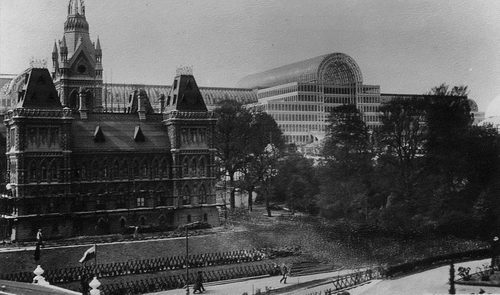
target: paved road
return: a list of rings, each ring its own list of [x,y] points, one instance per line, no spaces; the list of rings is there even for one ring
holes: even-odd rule
[[[319,279],[323,279],[345,274],[352,272],[352,270],[342,270],[342,271],[304,276],[293,277],[289,277],[286,285],[279,282],[281,276],[268,277],[238,281],[234,283],[222,284],[216,282],[204,284],[206,291],[202,294],[232,295],[240,295],[246,292],[250,295],[255,293],[258,288],[265,294],[266,286],[275,289],[296,284]],[[186,294],[185,289],[179,289],[173,290],[151,293],[151,295],[182,295]],[[292,294],[307,294],[305,293],[294,293]],[[322,290],[326,289],[328,287],[323,287]],[[192,295],[192,285],[190,289]]]
[[[415,274],[392,280],[377,280],[347,291],[352,295],[376,295],[380,294],[389,295],[395,295],[448,294],[449,286],[448,282],[449,276],[449,266],[444,266],[438,268]],[[276,289],[285,286],[279,283],[280,277],[266,277],[256,279],[239,281],[239,282],[224,284],[206,284],[207,291],[202,294],[239,295],[246,292],[250,295],[255,293],[255,289],[260,288],[263,292],[266,286]],[[330,278],[351,272],[351,270],[345,270],[343,271],[296,277],[290,277],[288,280],[289,285],[320,279]],[[456,285],[456,294],[478,294],[481,288],[489,294],[500,294],[500,287],[487,287]],[[331,287],[330,283],[316,287],[297,290],[287,293],[281,293],[279,294],[296,295],[321,294],[327,289]],[[459,263],[455,265],[455,269],[461,266],[475,268],[484,264],[489,264],[489,260],[481,260],[477,261]],[[181,289],[152,293],[150,294],[159,295],[172,295],[176,294],[181,295],[186,294],[186,291]]]
[[[433,294],[448,294],[449,286],[448,282],[449,278],[449,266],[444,266],[438,268],[404,277],[394,280],[387,280],[375,282],[368,288],[364,290],[361,289],[356,291],[356,289],[351,292],[351,295],[369,295],[374,294],[395,295],[404,294],[408,295]],[[500,287],[485,287],[461,285],[455,284],[456,294],[477,294],[482,289],[489,294],[500,294]],[[456,270],[459,266],[470,267],[473,271],[477,267],[490,263],[489,259],[483,260],[459,263],[454,266]]]

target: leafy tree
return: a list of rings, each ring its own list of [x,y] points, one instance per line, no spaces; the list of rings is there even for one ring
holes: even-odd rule
[[[268,187],[268,182],[273,175],[273,169],[276,170],[279,157],[284,149],[285,145],[282,133],[274,119],[269,114],[255,109],[252,113],[252,120],[250,124],[249,132],[251,136],[251,140],[247,146],[248,152],[246,160],[246,165],[243,167],[245,188],[248,193],[248,199],[249,209],[252,210],[252,194],[256,186]],[[268,214],[270,216],[271,212],[269,207],[270,193],[270,189],[260,191],[265,197]]]
[[[370,135],[367,127],[361,117],[360,111],[353,105],[343,105],[333,109],[329,115],[327,133],[323,150],[323,154],[326,159],[326,164],[321,173],[322,180],[321,193],[319,199],[319,205],[322,210],[323,215],[330,218],[337,218],[355,216],[362,210],[366,215],[367,209],[367,195],[370,185],[370,176],[372,169],[372,152],[370,144]]]
[[[339,165],[348,173],[352,173],[359,168],[359,157],[364,158],[368,151],[369,135],[368,128],[362,119],[360,111],[353,105],[343,105],[338,107],[333,108],[328,117],[327,135],[325,141],[323,149],[323,154],[327,160],[332,161]]]
[[[292,212],[297,209],[297,210],[306,211],[310,213],[314,213],[317,211],[315,207],[315,197],[319,192],[318,183],[314,166],[313,159],[306,158],[301,154],[293,150],[280,160],[278,167],[278,173],[275,179],[275,188],[279,199],[288,203],[288,206]]]
[[[457,210],[456,214],[449,216],[458,216],[463,213],[469,213],[475,198],[477,193],[470,194],[468,187],[471,187],[469,171],[473,164],[470,150],[480,143],[475,137],[472,126],[473,118],[470,111],[470,107],[467,95],[467,87],[463,86],[454,87],[450,90],[446,83],[432,89],[427,117],[428,132],[426,146],[426,173],[432,177],[434,189],[431,212],[436,219],[451,210]]]
[[[381,106],[381,110],[382,114],[381,119],[383,124],[380,131],[380,139],[385,148],[381,156],[381,160],[393,165],[396,169],[392,179],[398,179],[399,186],[398,189],[399,193],[406,199],[410,198],[413,194],[413,189],[416,182],[416,177],[420,169],[418,163],[423,155],[427,136],[426,116],[429,102],[424,97],[416,96],[411,96],[391,100]]]
[[[215,128],[215,145],[217,150],[217,154],[225,175],[229,176],[229,186],[231,187],[230,196],[230,208],[235,209],[235,196],[234,177],[236,172],[241,170],[246,163],[248,152],[248,147],[251,140],[250,125],[252,121],[252,115],[250,111],[240,103],[232,100],[226,100],[221,102],[219,106],[214,111],[217,121]]]

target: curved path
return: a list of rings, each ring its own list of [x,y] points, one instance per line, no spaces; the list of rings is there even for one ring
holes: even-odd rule
[[[415,295],[426,294],[449,294],[449,266],[444,266],[392,280],[386,280],[374,282],[371,284],[354,289],[350,291],[351,295],[359,295],[382,294],[386,295],[397,294]],[[500,294],[500,287],[487,287],[463,285],[455,284],[456,294],[478,294],[481,288],[488,294]],[[487,259],[484,260],[465,262],[455,264],[455,271],[460,267],[469,267],[474,271],[476,267],[480,267],[485,264],[489,265],[491,260]],[[456,275],[457,280],[460,277]]]
[[[376,280],[347,291],[352,295],[376,295],[380,294],[389,295],[397,295],[448,294],[449,288],[448,280],[449,278],[449,266],[443,266],[437,268],[395,279],[391,280]],[[253,294],[257,288],[264,290],[266,286],[276,289],[283,287],[283,284],[279,284],[279,277],[266,277],[221,284],[207,284],[205,294],[232,295],[239,295],[244,293]],[[302,282],[329,278],[351,272],[353,270],[346,270],[342,271],[297,277],[290,277],[288,281],[290,285],[298,284]],[[461,285],[455,284],[456,294],[478,294],[481,288],[488,294],[500,294],[500,287],[485,287]],[[299,289],[289,292],[284,293],[278,292],[277,294],[299,295],[318,294],[322,294],[330,287],[329,283],[315,287]],[[465,262],[455,264],[455,269],[461,266],[475,268],[484,264],[490,264],[490,259],[484,260]],[[185,290],[178,289],[174,290],[155,293],[164,295],[185,294]]]

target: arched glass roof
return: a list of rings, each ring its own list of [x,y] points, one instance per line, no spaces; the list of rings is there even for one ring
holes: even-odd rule
[[[276,68],[260,73],[250,75],[245,77],[238,83],[238,87],[245,88],[266,88],[293,82],[317,82],[326,84],[345,85],[363,82],[361,71],[356,62],[348,55],[341,53],[332,53]]]

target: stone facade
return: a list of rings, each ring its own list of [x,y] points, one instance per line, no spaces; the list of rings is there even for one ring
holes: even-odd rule
[[[215,177],[213,136],[215,120],[207,109],[193,76],[180,74],[175,77],[174,85],[179,85],[168,99],[169,104],[159,113],[154,113],[144,92],[139,90],[135,91],[126,113],[103,113],[72,109],[63,105],[58,98],[58,94],[47,69],[33,68],[25,73],[25,86],[19,94],[18,104],[4,116],[5,125],[7,176],[9,192],[0,199],[0,227],[3,237],[15,240],[32,240],[40,227],[46,238],[125,232],[129,226],[149,227],[158,230],[167,230],[182,224],[199,221],[205,221],[216,227],[219,223],[214,188]],[[85,93],[81,93],[80,104],[85,102]],[[174,95],[179,98],[176,103],[170,102]]]

